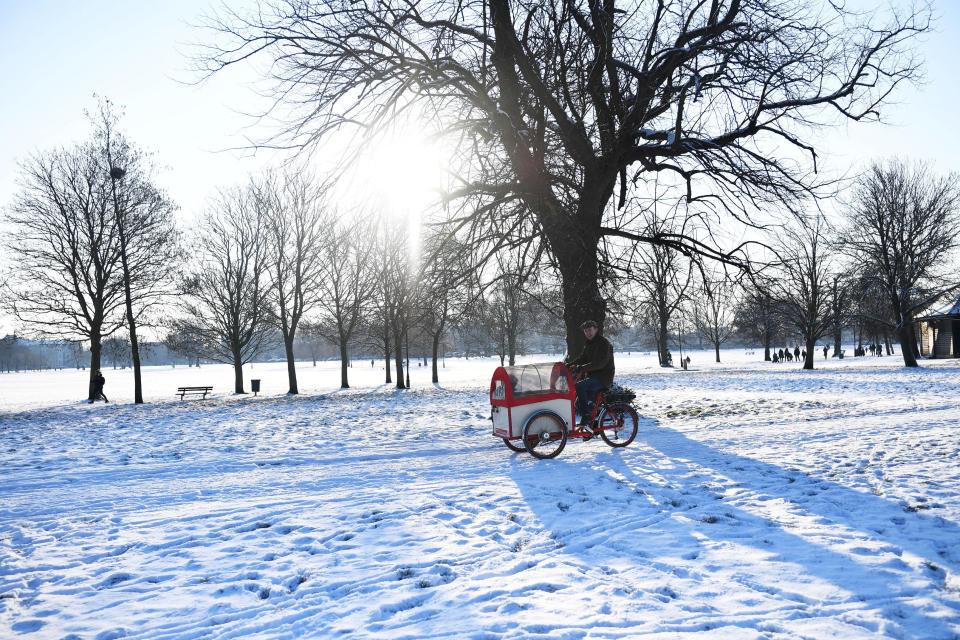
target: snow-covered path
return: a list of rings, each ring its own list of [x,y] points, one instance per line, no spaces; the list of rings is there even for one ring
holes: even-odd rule
[[[355,637],[430,638],[714,637],[719,638],[960,638],[960,397],[960,363],[947,362],[906,373],[890,359],[886,365],[849,366],[812,372],[758,365],[684,373],[636,370],[623,381],[640,391],[641,431],[636,443],[621,451],[597,442],[571,442],[558,459],[543,461],[511,452],[489,435],[486,366],[457,388],[397,392],[386,388],[288,397],[232,398],[133,405],[59,405],[0,415],[0,637],[142,638]]]

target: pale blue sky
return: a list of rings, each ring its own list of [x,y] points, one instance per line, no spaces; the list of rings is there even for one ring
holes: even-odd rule
[[[160,162],[168,167],[159,178],[182,208],[182,217],[195,215],[215,186],[235,182],[266,159],[246,159],[242,153],[217,151],[244,144],[242,134],[251,121],[234,111],[248,107],[255,98],[251,92],[252,69],[235,70],[200,86],[186,86],[175,81],[192,78],[185,54],[189,43],[204,36],[189,25],[196,22],[208,5],[187,0],[123,2],[108,1],[0,0],[0,183],[0,207],[7,203],[14,188],[16,161],[34,150],[81,139],[89,130],[82,111],[93,104],[92,93],[99,93],[126,107],[125,127],[131,137],[143,146],[156,152]],[[899,92],[898,103],[885,114],[891,125],[845,125],[825,131],[820,150],[833,168],[844,169],[861,164],[873,157],[897,154],[930,159],[942,170],[960,170],[960,89],[956,67],[960,64],[960,1],[939,1],[937,32],[926,36],[919,48],[927,61],[927,85]]]
[[[236,183],[271,158],[221,150],[244,145],[243,134],[251,119],[235,112],[256,103],[251,84],[257,76],[252,68],[232,70],[197,87],[176,82],[193,78],[185,54],[189,44],[205,36],[191,27],[209,5],[188,0],[113,2],[105,0],[74,2],[47,0],[0,0],[0,209],[8,204],[15,187],[16,163],[35,149],[70,143],[87,136],[89,128],[82,111],[94,105],[93,93],[101,94],[126,107],[125,130],[140,145],[155,152],[159,163],[166,166],[158,180],[181,206],[181,219],[194,218],[216,187]],[[824,131],[819,146],[822,165],[829,171],[843,172],[859,168],[872,158],[898,154],[932,160],[940,171],[960,170],[960,86],[957,79],[960,62],[960,0],[939,0],[937,30],[917,45],[927,62],[927,84],[899,92],[896,105],[884,114],[891,125],[846,124]]]

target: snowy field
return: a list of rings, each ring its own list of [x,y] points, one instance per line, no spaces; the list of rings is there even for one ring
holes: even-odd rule
[[[84,403],[86,372],[71,371],[0,375],[0,638],[702,638],[959,638],[960,630],[960,361],[924,362],[920,371],[904,371],[899,357],[817,360],[818,371],[760,362],[761,354],[728,349],[723,366],[710,364],[712,353],[693,352],[693,372],[660,370],[651,356],[617,354],[619,379],[639,391],[641,434],[629,448],[614,451],[600,441],[570,442],[558,459],[543,461],[511,452],[490,434],[487,388],[493,360],[448,360],[438,388],[429,383],[429,369],[413,367],[411,392],[383,387],[381,363],[359,362],[350,370],[355,389],[340,392],[338,363],[300,366],[302,396],[286,397],[284,364],[256,364],[244,374],[264,380],[261,397],[233,396],[229,367],[146,369],[147,406],[133,406],[131,373],[104,369],[111,405]],[[214,398],[177,400],[177,385],[213,384]]]

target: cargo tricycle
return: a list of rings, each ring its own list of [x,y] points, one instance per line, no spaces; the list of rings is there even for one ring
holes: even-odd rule
[[[639,417],[632,404],[635,394],[616,385],[598,392],[591,413],[578,425],[575,412],[576,391],[573,372],[564,362],[499,367],[494,371],[490,386],[491,417],[494,436],[501,438],[508,448],[519,453],[525,451],[539,459],[552,458],[562,452],[569,438],[581,438],[585,441],[597,436],[612,447],[625,447],[633,441],[638,431]]]

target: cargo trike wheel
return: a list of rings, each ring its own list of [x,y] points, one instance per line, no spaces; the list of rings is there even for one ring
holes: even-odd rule
[[[521,453],[526,451],[526,449],[522,442],[518,444],[507,438],[502,438],[506,446],[511,450],[515,452]]]
[[[567,440],[567,434],[564,422],[554,413],[540,413],[529,419],[523,428],[523,441],[527,451],[536,458],[543,459],[552,458],[558,455],[564,448]]]
[[[635,438],[638,431],[639,417],[635,409],[627,404],[614,404],[608,406],[601,419],[600,428],[600,434],[603,440],[611,447],[624,447],[630,444]]]

